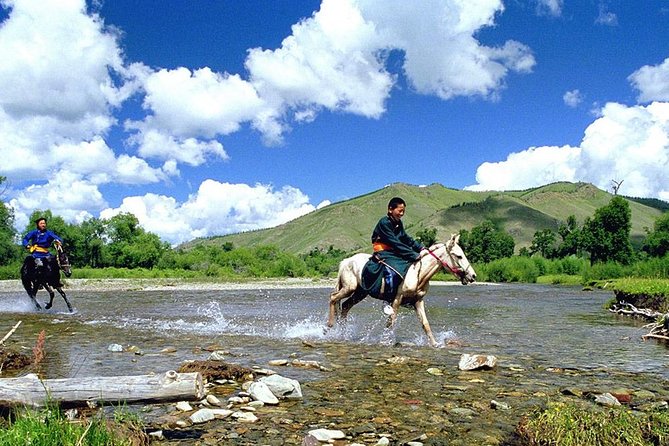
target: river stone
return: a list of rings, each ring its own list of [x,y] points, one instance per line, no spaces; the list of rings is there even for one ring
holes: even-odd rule
[[[286,359],[279,359],[275,360],[271,360],[267,363],[270,365],[273,366],[285,366],[290,362]]]
[[[474,355],[468,354],[463,354],[460,358],[459,364],[458,366],[460,370],[464,370],[491,369],[495,367],[497,363],[497,358],[492,355],[482,355],[478,354]]]
[[[253,399],[264,403],[270,405],[276,405],[280,402],[277,397],[273,392],[268,385],[261,381],[257,381],[252,383],[249,388],[248,391]]]
[[[256,415],[251,412],[235,411],[237,412],[232,413],[232,417],[236,419],[237,421],[241,422],[245,422],[252,423],[257,421],[258,419]]]
[[[390,444],[390,440],[386,437],[381,437],[376,444],[376,446],[387,446]]]
[[[224,419],[230,416],[234,412],[231,410],[218,408],[216,409],[211,409],[216,419]]]
[[[216,418],[213,409],[204,408],[199,410],[194,413],[189,417],[193,424],[199,424],[207,422],[212,420]]]
[[[320,428],[322,429],[317,429],[309,431],[309,435],[313,436],[315,438],[319,441],[324,442],[330,442],[331,440],[344,439],[346,435],[342,431],[338,430],[334,430],[326,429]]]
[[[187,402],[185,401],[181,401],[177,403],[176,404],[176,408],[181,411],[184,412],[188,412],[193,410],[192,406]]]
[[[609,393],[603,393],[605,394],[601,394],[595,395],[595,402],[598,404],[606,406],[619,406],[622,404],[618,401],[619,400]]]
[[[277,374],[261,378],[257,381],[264,383],[276,397],[284,399],[302,399],[303,397],[300,384],[297,380],[287,378]]]
[[[223,404],[215,395],[211,394],[210,394],[206,396],[206,402],[213,406],[222,406]]]
[[[507,410],[511,409],[510,408],[510,407],[507,403],[499,402],[495,400],[491,400],[490,407],[494,409]]]
[[[113,352],[122,352],[123,350],[123,346],[119,344],[110,344],[107,349],[108,351]]]
[[[217,361],[224,361],[226,358],[226,354],[227,352],[221,350],[218,350],[214,351],[209,355],[208,360]]]

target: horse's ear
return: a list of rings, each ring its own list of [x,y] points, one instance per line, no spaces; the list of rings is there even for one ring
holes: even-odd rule
[[[459,234],[454,234],[454,240],[456,244],[460,244],[459,243],[460,234],[458,233]]]

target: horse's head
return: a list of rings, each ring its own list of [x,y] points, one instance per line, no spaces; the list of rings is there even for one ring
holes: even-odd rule
[[[62,270],[66,277],[70,277],[72,273],[70,262],[68,257],[60,244],[56,245],[57,258],[57,262],[60,269]]]
[[[468,260],[459,244],[459,234],[452,234],[450,239],[443,245],[444,249],[443,254],[438,255],[438,256],[445,268],[455,275],[461,282],[464,285],[475,281],[476,277],[476,273]]]

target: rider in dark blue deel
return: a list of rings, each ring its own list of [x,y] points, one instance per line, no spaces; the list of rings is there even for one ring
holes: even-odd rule
[[[47,222],[46,218],[40,217],[35,222],[37,229],[30,231],[23,239],[23,246],[31,252],[37,266],[42,266],[42,259],[48,258],[54,255],[49,251],[49,247],[55,242],[58,244],[62,244],[62,239],[51,231],[47,230]]]

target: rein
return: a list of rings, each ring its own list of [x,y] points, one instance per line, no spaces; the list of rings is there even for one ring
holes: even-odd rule
[[[457,267],[451,267],[448,263],[444,261],[435,254],[432,250],[428,249],[429,254],[433,257],[441,264],[443,268],[449,271],[458,278],[462,272],[462,270],[456,266]],[[444,245],[445,247],[446,249],[446,245]],[[449,256],[450,258],[450,254],[449,252]]]
[[[60,245],[56,245],[56,249],[57,253],[56,257],[57,263],[60,269],[63,269],[70,266],[69,263],[61,263],[61,255],[64,254],[63,251],[62,247]]]

